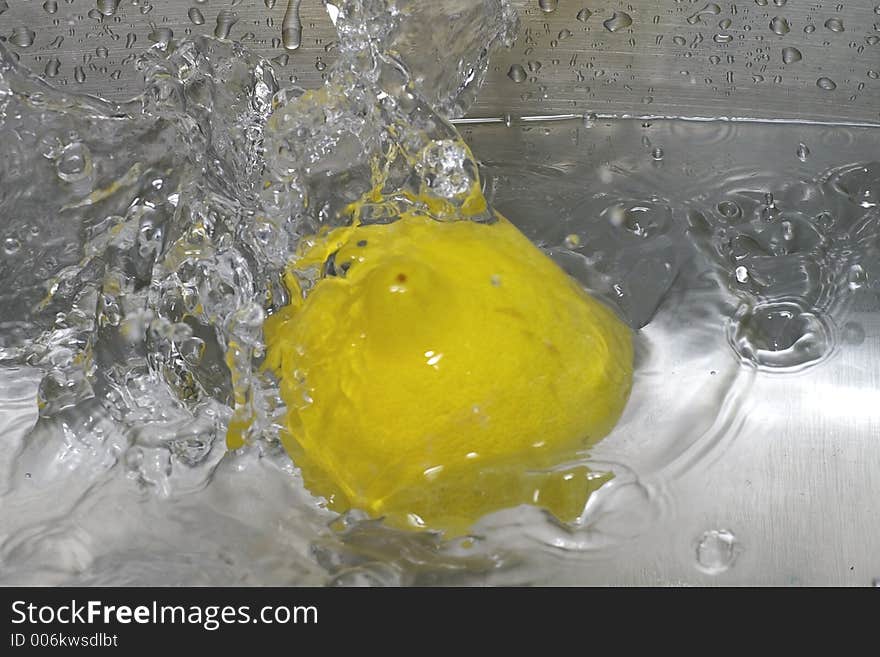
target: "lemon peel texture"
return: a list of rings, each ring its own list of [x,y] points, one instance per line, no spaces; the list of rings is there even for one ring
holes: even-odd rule
[[[309,292],[266,320],[267,364],[277,375],[288,411],[285,444],[312,492],[325,497],[334,510],[361,509],[395,526],[463,533],[485,513],[522,504],[536,504],[566,522],[580,515],[588,495],[604,481],[581,466],[567,467],[584,449],[610,432],[622,413],[631,387],[633,354],[631,332],[607,307],[595,300],[501,215],[492,223],[465,221],[440,222],[415,214],[406,214],[394,223],[345,227],[314,239],[295,267],[322,266],[325,272]]]

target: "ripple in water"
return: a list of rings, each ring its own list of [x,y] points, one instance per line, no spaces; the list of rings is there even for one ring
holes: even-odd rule
[[[759,304],[753,308],[743,307],[736,315],[729,331],[731,345],[741,357],[761,368],[772,370],[798,370],[819,363],[830,354],[834,343],[833,334],[826,318],[804,309],[796,302],[779,301]]]

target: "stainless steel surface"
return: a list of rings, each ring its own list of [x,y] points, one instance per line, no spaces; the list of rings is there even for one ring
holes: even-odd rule
[[[544,13],[536,0],[513,0],[523,20],[516,46],[496,56],[472,116],[530,115],[599,112],[615,114],[748,117],[880,123],[880,16],[874,0],[833,3],[772,0],[715,3],[698,0],[643,0],[639,2],[560,0],[554,12]],[[54,83],[107,97],[122,98],[133,95],[140,82],[133,55],[170,29],[176,37],[225,32],[277,63],[285,78],[306,87],[315,87],[334,57],[335,32],[320,0],[301,0],[302,45],[296,50],[286,50],[281,38],[287,0],[190,1],[126,0],[99,2],[95,0],[8,0],[9,9],[0,16],[0,33],[30,68],[51,74]],[[32,45],[22,46],[27,40],[12,38],[15,29],[30,29],[35,35]],[[521,67],[522,75],[510,74],[512,67]]]
[[[548,560],[552,581],[639,584],[831,584],[870,585],[880,579],[880,518],[873,507],[880,494],[880,291],[875,287],[848,310],[845,320],[863,328],[861,339],[836,350],[826,363],[800,373],[757,376],[734,438],[718,442],[700,468],[685,468],[665,494],[688,503],[675,509],[675,521],[656,523],[589,568],[582,561]],[[666,0],[627,3],[560,0],[554,13],[541,12],[537,0],[517,0],[523,22],[517,45],[493,58],[487,82],[470,116],[488,117],[572,114],[661,115],[880,124],[880,6],[876,0],[840,3],[770,0],[718,3]],[[141,88],[134,55],[169,29],[177,36],[215,32],[221,10],[238,14],[229,34],[275,62],[287,81],[314,88],[333,59],[334,31],[320,1],[301,1],[302,43],[296,51],[283,48],[282,23],[287,0],[196,1],[122,0],[112,14],[96,10],[115,4],[88,0],[60,0],[51,14],[40,0],[8,0],[9,9],[0,15],[0,35],[26,65],[67,89],[121,99]],[[793,155],[802,136],[792,127],[783,139],[768,126],[759,141],[718,138],[718,162],[741,166],[775,160],[777,148]],[[866,145],[843,129],[833,128],[812,143],[811,175],[831,166],[877,154],[877,137]],[[729,530],[737,537],[730,566],[712,574],[694,566],[702,535]],[[674,133],[663,142],[668,166],[682,166],[683,177],[690,175],[676,154]],[[689,362],[686,345],[667,342],[669,364]],[[610,137],[589,154],[599,162],[612,159]],[[553,161],[557,153],[549,132],[544,160]],[[514,132],[504,138],[514,150],[521,145]],[[23,29],[34,31],[33,44],[21,36]],[[474,152],[484,158],[478,133]]]

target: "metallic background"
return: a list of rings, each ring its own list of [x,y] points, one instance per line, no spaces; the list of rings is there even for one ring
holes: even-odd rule
[[[837,4],[802,0],[750,0],[714,3],[701,0],[643,0],[627,3],[610,0],[559,0],[553,12],[542,12],[538,0],[513,0],[523,20],[516,46],[496,56],[472,116],[533,115],[598,112],[618,114],[764,118],[880,123],[880,9],[874,8],[879,0],[860,0]],[[276,59],[285,78],[306,87],[319,86],[322,73],[334,58],[335,33],[320,0],[301,0],[299,12],[303,30],[301,47],[286,51],[280,38],[287,0],[0,0],[8,9],[0,15],[0,34],[26,65],[53,78],[54,83],[116,99],[132,96],[140,86],[133,55],[169,28],[176,37],[212,32],[236,19],[227,33],[265,56]],[[802,59],[785,63],[783,49],[796,49]],[[520,66],[525,75],[509,75],[511,68]],[[33,43],[28,43],[26,30],[33,32]]]

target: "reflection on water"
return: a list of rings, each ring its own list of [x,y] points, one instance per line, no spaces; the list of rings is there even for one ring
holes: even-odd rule
[[[689,503],[668,492],[677,478],[706,466],[734,440],[756,398],[751,393],[756,377],[821,376],[827,360],[865,340],[860,314],[880,310],[880,171],[877,130],[815,126],[615,120],[466,125],[462,136],[478,162],[487,199],[569,272],[637,329],[636,385],[622,422],[590,455],[593,468],[616,475],[592,497],[577,522],[563,526],[541,510],[522,506],[481,519],[470,538],[444,542],[439,536],[395,532],[354,512],[338,519],[309,494],[277,438],[285,411],[275,382],[261,370],[263,318],[288,301],[282,275],[301,238],[343,221],[340,210],[374,186],[379,156],[385,201],[368,209],[367,221],[391,219],[416,191],[443,201],[426,208],[441,220],[458,211],[460,192],[477,178],[470,153],[447,118],[463,115],[477,91],[491,44],[508,41],[515,21],[500,2],[402,3],[409,11],[393,17],[376,4],[350,0],[336,6],[341,55],[321,92],[280,88],[270,63],[229,42],[206,39],[156,44],[139,59],[146,81],[143,94],[124,105],[64,94],[20,70],[0,47],[0,270],[5,284],[0,292],[0,436],[0,558],[3,583],[160,584],[409,584],[552,581],[556,573],[577,571],[584,582],[603,582],[602,565]],[[717,530],[696,554],[703,570],[735,568],[733,540]],[[222,440],[231,421],[245,427],[246,448],[229,453]],[[462,64],[452,71],[436,65],[439,50]],[[847,147],[827,147],[829,134],[844,131]],[[466,13],[458,23],[437,18],[453,9]],[[455,157],[434,158],[438,143]]]

